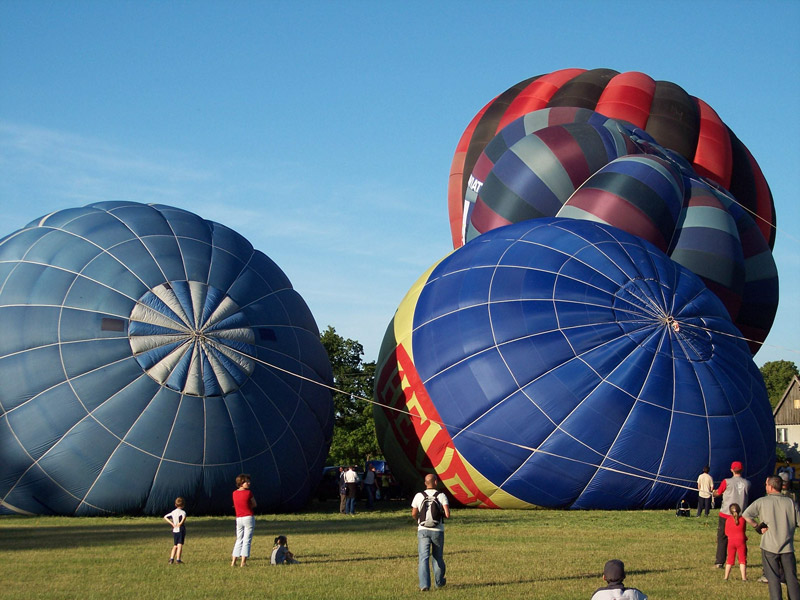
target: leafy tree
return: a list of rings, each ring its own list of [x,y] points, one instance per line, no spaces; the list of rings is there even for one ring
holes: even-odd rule
[[[786,390],[789,384],[794,376],[800,375],[798,368],[794,362],[783,360],[766,362],[760,369],[761,373],[765,382],[770,402],[774,409]]]
[[[321,333],[320,339],[328,354],[332,367],[335,387],[343,392],[335,392],[333,400],[335,413],[334,432],[327,464],[357,464],[380,456],[380,449],[377,441],[372,413],[372,404],[359,398],[372,398],[376,366],[375,362],[363,362],[363,346],[355,340],[342,338],[331,325]]]

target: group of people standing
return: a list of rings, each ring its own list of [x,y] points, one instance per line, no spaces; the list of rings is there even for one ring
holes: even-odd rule
[[[377,488],[376,469],[374,465],[369,465],[362,480],[357,471],[356,465],[346,467],[340,466],[338,480],[340,499],[340,513],[355,516],[355,506],[359,491],[359,486],[363,485],[365,491],[367,496],[367,509],[372,509],[377,496]]]
[[[750,482],[742,476],[743,464],[735,460],[731,465],[731,477],[724,479],[715,490],[706,466],[698,479],[699,502],[697,516],[703,511],[708,515],[712,497],[722,497],[718,521],[715,567],[725,569],[723,577],[727,580],[735,561],[738,557],[742,581],[746,579],[746,564],[747,552],[745,527],[748,523],[761,535],[760,544],[764,576],[769,587],[770,600],[782,600],[781,581],[786,582],[788,600],[800,600],[800,586],[798,582],[793,542],[795,530],[800,523],[800,512],[793,498],[781,493],[784,488],[784,481],[778,475],[767,477],[765,483],[766,495],[749,504]]]

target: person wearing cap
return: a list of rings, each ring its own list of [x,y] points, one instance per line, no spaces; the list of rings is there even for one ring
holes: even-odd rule
[[[743,512],[743,519],[755,528],[762,536],[760,543],[764,571],[769,587],[770,600],[782,600],[781,572],[785,578],[789,600],[800,600],[800,585],[797,578],[795,553],[793,545],[795,530],[800,522],[800,515],[797,504],[790,498],[781,494],[782,480],[777,476],[771,476],[766,479],[765,486],[767,495],[758,499]]]
[[[741,475],[744,465],[739,461],[732,461],[731,466],[732,477],[723,480],[720,485],[713,493],[714,497],[722,496],[722,501],[719,512],[717,536],[717,544],[715,564],[715,568],[723,568],[726,561],[728,540],[725,531],[726,520],[731,517],[729,508],[733,503],[738,504],[743,512],[747,507],[750,482]]]
[[[623,562],[617,559],[613,559],[606,562],[603,572],[603,578],[607,585],[595,591],[590,600],[612,600],[616,599],[627,600],[647,600],[647,596],[638,589],[625,587],[623,583],[626,575]]]

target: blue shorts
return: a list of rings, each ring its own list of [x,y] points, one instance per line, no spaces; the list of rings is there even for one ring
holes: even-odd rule
[[[184,544],[186,532],[185,526],[182,525],[179,532],[173,532],[174,545]]]

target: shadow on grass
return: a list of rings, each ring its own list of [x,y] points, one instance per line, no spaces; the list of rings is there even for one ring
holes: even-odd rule
[[[12,517],[0,519],[0,551],[86,547],[146,542],[152,540],[162,541],[168,533],[167,526],[160,517],[138,517],[134,518],[118,517],[99,518],[67,517]],[[256,515],[255,535],[271,540],[276,535],[360,533],[375,531],[408,530],[414,524],[410,517],[400,517],[396,511],[387,512],[384,517],[379,510],[352,517],[343,516],[337,512],[309,512],[290,516],[279,514]],[[235,521],[233,517],[189,517],[187,521],[187,533],[190,538],[235,538]],[[49,519],[58,520],[59,524],[48,524]],[[314,517],[307,520],[302,518],[305,514]]]
[[[304,555],[303,562],[311,564],[314,563],[347,563],[371,561],[408,559],[417,559],[417,552],[409,552],[401,554],[378,556],[355,556],[344,558],[339,557],[335,558],[328,558],[332,555],[324,554],[312,554]],[[458,555],[476,554],[482,551],[477,549],[475,550],[462,550],[450,552],[445,552],[445,559],[451,556]]]
[[[504,580],[495,580],[490,582],[472,583],[460,583],[448,582],[447,588],[454,589],[491,588],[503,586],[526,584],[540,584],[544,582],[560,582],[592,580],[597,582],[596,589],[605,585],[601,575],[597,573],[584,573],[567,576],[556,577],[516,578]],[[686,567],[677,568],[626,570],[626,583],[636,588],[635,581],[637,576],[656,574],[665,574],[683,572],[695,572],[697,567]],[[756,568],[760,571],[761,565],[748,563],[748,569]]]

